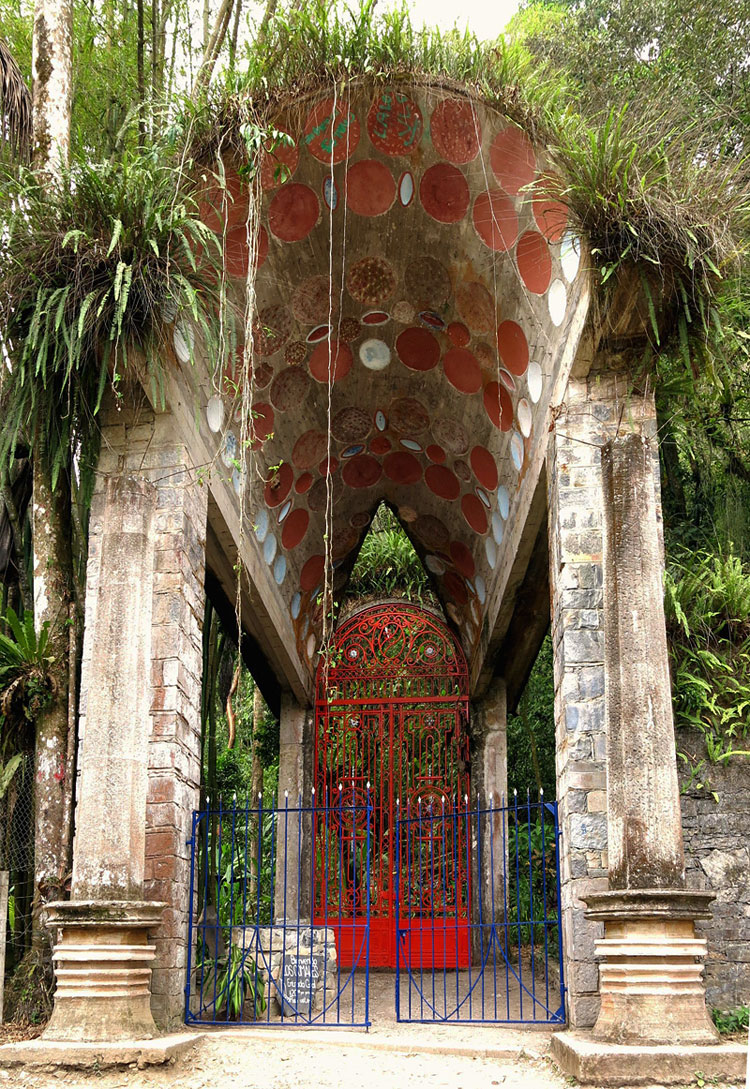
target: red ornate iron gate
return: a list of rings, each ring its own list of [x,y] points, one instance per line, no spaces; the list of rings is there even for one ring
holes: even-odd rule
[[[467,846],[450,836],[427,846],[416,837],[398,850],[396,823],[399,810],[439,810],[469,793],[468,712],[468,671],[463,651],[445,624],[431,612],[410,604],[379,604],[355,613],[336,630],[330,653],[322,659],[317,673],[315,751],[316,796],[321,803],[342,791],[346,804],[365,802],[369,782],[373,814],[369,883],[370,905],[370,964],[375,967],[396,967],[396,875],[398,870],[401,892],[400,930],[412,930],[413,940],[408,946],[424,967],[465,967],[470,960]],[[340,964],[351,964],[352,954],[347,937],[363,904],[330,897],[322,878],[328,850],[327,831],[321,822],[316,841],[315,917],[335,930]],[[351,830],[350,844],[341,856],[341,866],[352,870],[352,887],[361,890],[367,886],[358,870],[357,829]],[[440,941],[448,927],[424,927],[425,914],[450,924],[451,942]],[[429,904],[420,902],[421,890],[430,887]]]

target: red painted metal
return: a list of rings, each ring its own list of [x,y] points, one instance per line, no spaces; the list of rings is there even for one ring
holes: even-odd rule
[[[410,843],[397,859],[396,830],[397,805],[413,811],[449,805],[469,794],[468,671],[462,649],[440,618],[416,605],[388,603],[370,607],[350,617],[336,631],[328,654],[323,656],[317,672],[315,749],[316,797],[334,799],[341,788],[345,801],[365,802],[369,782],[373,809],[370,881],[370,964],[375,967],[396,967],[396,921],[395,880],[398,867],[401,892],[401,929],[420,929],[421,965],[449,966],[439,936],[446,925],[460,939],[451,946],[451,966],[469,964],[467,845],[444,837],[433,843]],[[317,922],[325,921],[336,930],[340,964],[351,963],[345,922],[363,910],[360,903],[349,903],[337,888],[335,896],[316,878],[314,908]],[[318,826],[316,872],[322,875],[326,851],[337,850],[343,870],[358,866],[360,828],[333,837],[322,825]],[[428,913],[437,924],[425,931],[424,920]],[[425,851],[430,855],[430,875],[424,872]],[[358,871],[357,890],[366,889]]]

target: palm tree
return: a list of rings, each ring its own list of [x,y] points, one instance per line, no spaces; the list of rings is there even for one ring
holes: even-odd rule
[[[31,147],[32,123],[32,110],[31,95],[22,73],[4,40],[0,37],[0,140],[9,146],[12,157],[27,160]]]

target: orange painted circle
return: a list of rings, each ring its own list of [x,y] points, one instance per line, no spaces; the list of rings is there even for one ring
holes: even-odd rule
[[[460,392],[470,394],[477,392],[481,387],[481,370],[478,362],[473,354],[467,348],[454,348],[447,352],[444,358],[443,363],[445,374],[449,382]]]
[[[287,183],[280,188],[271,201],[268,211],[268,223],[271,233],[282,242],[297,242],[307,237],[316,225],[319,215],[319,206],[318,197],[312,189],[299,183]]]
[[[464,347],[470,342],[470,333],[466,326],[460,322],[451,322],[447,328],[447,335],[452,344],[458,347]]]
[[[548,244],[542,235],[535,231],[526,231],[519,240],[516,252],[516,259],[519,272],[525,285],[531,292],[541,295],[548,289],[551,278],[552,263]]]
[[[292,462],[298,469],[309,469],[313,466],[318,464],[322,457],[326,455],[328,442],[326,434],[316,430],[308,430],[297,439],[292,451]]]
[[[402,332],[398,337],[396,343],[396,349],[399,357],[404,364],[412,370],[421,371],[427,371],[435,367],[440,357],[440,345],[436,338],[429,330],[417,327],[410,327]]]
[[[334,100],[332,96],[318,102],[309,113],[305,125],[302,142],[317,160],[328,165],[342,162],[356,149],[360,136],[360,125],[353,111],[338,104],[334,116]]]
[[[369,448],[372,453],[380,455],[387,453],[391,448],[391,442],[386,436],[376,436],[369,442]]]
[[[360,454],[347,461],[342,471],[343,480],[349,487],[357,489],[370,487],[378,481],[382,474],[382,468],[380,462],[369,454]]]
[[[309,515],[307,511],[303,509],[296,509],[289,514],[283,525],[281,540],[283,549],[292,549],[301,543],[307,531],[309,524]]]
[[[417,148],[421,139],[423,127],[422,114],[415,102],[403,93],[390,89],[386,89],[376,96],[368,113],[366,125],[369,137],[374,147],[381,152],[392,157],[412,155]]]
[[[353,164],[347,171],[345,186],[347,206],[355,213],[367,217],[375,217],[385,214],[393,205],[396,195],[396,184],[390,171],[386,165],[376,160],[362,160]]]
[[[331,380],[335,383],[345,377],[351,369],[353,364],[353,355],[350,347],[345,343],[325,340],[320,342],[313,352],[309,362],[309,370],[313,377],[320,383],[328,383],[330,373]]]
[[[416,483],[422,477],[422,468],[418,459],[411,453],[404,451],[398,451],[385,456],[383,468],[386,476],[395,483],[404,485]]]
[[[559,242],[567,226],[568,214],[568,207],[560,201],[547,197],[540,197],[533,200],[533,211],[536,222],[543,236],[550,242]]]
[[[505,366],[510,373],[517,376],[523,375],[528,367],[529,359],[528,343],[521,327],[515,322],[507,320],[498,325],[497,337],[498,352]]]
[[[462,172],[454,165],[441,161],[428,168],[422,177],[419,190],[420,199],[425,210],[432,218],[442,223],[456,223],[463,219],[468,209],[470,201],[470,193],[468,184]]]
[[[272,139],[261,153],[260,175],[261,185],[264,190],[274,189],[290,180],[298,166],[300,154],[298,146],[294,142],[290,143],[283,142],[275,143]],[[284,132],[286,136],[292,136],[288,132]]]
[[[313,478],[312,474],[308,472],[303,472],[298,478],[295,485],[295,491],[299,494],[304,494],[309,490],[313,482]]]
[[[250,423],[250,427],[251,439],[255,442],[264,442],[274,430],[274,408],[269,404],[261,402],[257,402],[252,405],[252,417]]]
[[[472,553],[466,545],[459,541],[452,541],[449,547],[449,550],[452,560],[460,574],[469,579],[473,578],[475,573],[475,562]]]
[[[431,116],[430,131],[433,144],[438,154],[452,163],[465,164],[476,158],[481,144],[481,128],[476,111],[472,104],[464,100],[454,99],[443,99],[435,108]]]
[[[432,492],[440,498],[452,501],[459,497],[460,491],[460,485],[458,479],[452,471],[443,465],[434,464],[427,467],[425,471],[425,482]]]
[[[446,458],[446,454],[442,447],[436,444],[432,444],[427,446],[425,453],[430,461],[436,464],[441,464],[445,462]]]
[[[265,484],[264,489],[264,497],[266,504],[270,507],[277,507],[285,500],[291,489],[294,478],[294,474],[291,464],[284,462]]]
[[[320,581],[323,576],[325,568],[325,557],[322,555],[314,555],[308,559],[302,568],[300,575],[300,586],[303,591],[308,592],[314,588]]]
[[[509,431],[511,427],[513,418],[513,408],[511,399],[506,389],[494,381],[485,386],[483,397],[485,409],[494,426],[503,431]]]
[[[479,483],[489,491],[493,491],[498,485],[498,469],[493,455],[484,446],[475,446],[472,450],[470,456],[471,467]]]
[[[518,238],[518,217],[511,199],[501,190],[493,189],[478,196],[474,204],[473,213],[474,226],[481,240],[493,251],[503,252],[511,249]]]
[[[444,585],[446,590],[451,597],[460,604],[466,604],[468,600],[467,590],[464,581],[459,575],[451,571],[444,576]]]
[[[533,148],[527,136],[520,129],[510,126],[496,135],[492,143],[490,153],[490,163],[496,179],[506,192],[514,196],[519,194],[521,189],[533,182],[536,172],[536,162]]]
[[[461,502],[461,506],[462,512],[469,526],[477,533],[484,534],[487,530],[487,517],[485,507],[477,496],[472,493],[463,495]]]

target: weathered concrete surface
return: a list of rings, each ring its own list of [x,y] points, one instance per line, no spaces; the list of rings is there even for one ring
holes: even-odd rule
[[[472,790],[478,792],[483,806],[507,804],[508,786],[506,689],[504,681],[496,678],[482,699],[474,702],[471,707],[472,759]],[[501,894],[505,861],[503,845],[507,839],[504,834],[502,813],[496,811],[491,820],[484,819],[481,848],[482,854],[481,862],[483,879],[481,888],[482,912],[480,917],[476,889],[473,893],[474,921],[491,919],[494,908],[495,919],[501,918],[504,898]]]
[[[312,831],[310,813],[299,813],[299,807],[311,805],[311,798],[308,788],[309,776],[307,767],[312,743],[308,710],[300,705],[290,693],[283,693],[281,705],[278,797],[279,825],[277,834],[281,844],[283,835],[284,849],[277,852],[274,916],[276,920],[310,917],[311,856]]]
[[[592,359],[585,343],[581,348],[562,402],[556,406],[547,456],[549,555],[555,686],[557,790],[562,835],[561,900],[570,1023],[575,1027],[593,1026],[599,1009],[598,973],[593,946],[602,933],[601,924],[585,919],[583,896],[608,888],[604,641],[603,618],[603,572],[601,447],[625,425],[651,437],[657,433],[653,397],[634,388],[626,367],[612,357]],[[654,463],[654,488],[658,479],[658,464]]]
[[[608,870],[611,889],[651,889],[684,887],[685,877],[668,655],[663,600],[663,565],[656,511],[653,466],[655,453],[646,437],[634,431],[609,440],[601,454],[604,507],[604,619],[606,694]]]
[[[185,1032],[165,1036],[155,1039],[125,1039],[112,1043],[102,1042],[96,1043],[76,1041],[61,1042],[38,1039],[9,1044],[0,1047],[0,1068],[22,1067],[31,1069],[40,1068],[53,1071],[59,1068],[98,1071],[111,1067],[136,1065],[140,1069],[173,1061],[183,1056],[202,1038],[202,1034]]]
[[[747,1059],[747,1047],[740,1043],[705,1046],[688,1045],[630,1046],[595,1040],[582,1032],[569,1031],[552,1035],[551,1056],[564,1072],[584,1085],[606,1086],[665,1085],[684,1085],[694,1083],[697,1071],[705,1078],[736,1083],[744,1078]]]
[[[690,765],[678,764],[683,792],[681,800],[687,886],[691,888],[711,890],[717,895],[710,908],[710,917],[696,923],[696,933],[707,940],[708,950],[705,966],[706,993],[709,1006],[727,1010],[750,1002],[750,760],[735,757],[732,761],[702,767],[699,780],[707,784],[699,789],[696,780],[690,782]],[[705,743],[701,735],[685,730],[677,730],[677,748],[695,761],[706,760]]]

